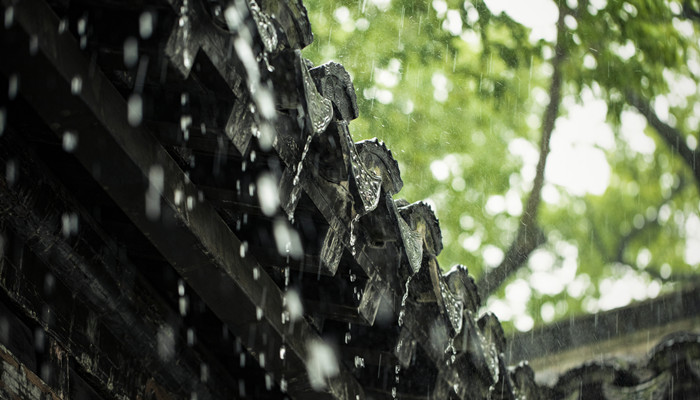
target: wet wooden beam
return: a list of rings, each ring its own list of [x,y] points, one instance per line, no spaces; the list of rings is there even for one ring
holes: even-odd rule
[[[197,200],[198,191],[151,133],[128,124],[126,102],[101,72],[91,67],[74,38],[68,35],[57,35],[59,20],[41,0],[28,0],[13,5],[15,23],[25,32],[16,40],[3,43],[4,47],[15,55],[0,67],[5,75],[22,72],[21,95],[28,101],[57,136],[74,135],[78,145],[72,150],[76,157],[106,192],[216,314],[260,361],[279,383],[283,378],[291,396],[309,399],[347,399],[364,398],[363,390],[353,376],[341,365],[336,376],[329,379],[327,390],[318,392],[311,388],[306,369],[309,343],[321,340],[312,327],[303,319],[286,324],[282,316],[285,309],[284,294],[265,272],[255,280],[251,271],[260,265],[241,249],[242,245],[209,202]],[[164,178],[159,200],[161,212],[156,220],[147,218],[144,192],[148,187],[148,176],[157,167]],[[88,84],[77,94],[71,92],[71,79],[76,76],[85,78]],[[29,35],[38,37],[38,54],[29,54]],[[287,349],[285,360],[275,357],[284,342]],[[7,8],[12,2],[5,0],[2,4]]]

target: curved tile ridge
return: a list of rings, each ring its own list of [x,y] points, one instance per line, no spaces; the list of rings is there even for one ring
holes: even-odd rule
[[[541,388],[549,391],[552,398],[562,399],[580,396],[584,393],[592,398],[607,399],[683,399],[696,398],[700,385],[700,335],[687,332],[677,332],[666,337],[651,350],[646,359],[638,364],[628,364],[618,360],[596,361],[588,362],[561,375],[556,384],[550,388]]]

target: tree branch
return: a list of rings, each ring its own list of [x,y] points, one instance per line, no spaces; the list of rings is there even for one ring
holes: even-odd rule
[[[560,8],[557,26],[557,43],[555,47],[555,54],[552,62],[553,70],[549,92],[549,103],[543,115],[542,132],[540,147],[540,153],[532,189],[526,204],[515,239],[508,249],[502,262],[494,269],[484,273],[477,284],[480,297],[484,299],[500,287],[503,282],[526,262],[532,252],[546,241],[544,234],[537,225],[537,216],[539,205],[541,201],[541,192],[544,182],[544,175],[547,157],[550,150],[550,141],[561,102],[562,64],[565,58],[565,33],[564,18],[567,12]]]
[[[638,110],[646,119],[650,126],[654,128],[671,150],[678,153],[691,170],[698,186],[700,187],[700,153],[699,149],[693,150],[688,147],[685,140],[685,136],[680,131],[661,121],[652,108],[649,101],[643,98],[634,92],[628,91],[626,94],[627,102]]]

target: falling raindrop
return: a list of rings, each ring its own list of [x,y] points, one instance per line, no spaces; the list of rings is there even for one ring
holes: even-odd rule
[[[153,30],[153,13],[146,11],[141,14],[139,18],[139,34],[142,39],[147,39],[151,37]]]
[[[65,238],[78,233],[78,218],[77,214],[73,213],[63,213],[61,218],[62,224],[62,233]]]
[[[262,319],[263,315],[263,309],[261,307],[257,306],[256,307],[256,318],[259,322]]]
[[[78,137],[76,132],[70,131],[65,131],[62,137],[62,141],[63,149],[67,152],[71,153],[76,149],[78,142]]]
[[[186,316],[188,307],[188,302],[187,297],[183,297],[185,296],[179,298],[179,311],[181,316]]]
[[[253,269],[253,279],[257,281],[258,280],[260,276],[260,272],[258,267],[256,265]]]
[[[164,173],[162,167],[159,165],[154,165],[150,167],[148,176],[149,186],[145,196],[145,207],[146,215],[149,220],[157,220],[160,216],[161,211],[160,206],[160,195],[163,189],[164,183]]]
[[[3,106],[1,109],[0,107],[0,136],[2,136],[5,130],[6,124],[6,110]]]
[[[58,26],[58,33],[59,35],[64,33],[67,31],[68,21],[65,19],[61,19]]]
[[[142,98],[139,94],[135,93],[129,97],[127,105],[127,119],[130,125],[134,127],[138,126],[141,124],[143,116],[143,105]]]
[[[15,160],[8,160],[6,164],[6,174],[5,178],[9,187],[11,187],[17,181],[18,175],[17,161]]]
[[[245,258],[247,252],[248,246],[248,245],[247,241],[243,241],[240,246],[239,251],[240,256],[241,258]]]
[[[280,360],[284,360],[286,355],[286,349],[285,345],[283,345],[280,347],[279,354]]]
[[[202,363],[200,367],[200,379],[202,383],[206,383],[208,381],[209,375],[209,368],[207,364],[206,363]]]
[[[333,350],[329,345],[319,339],[314,339],[307,342],[308,358],[306,366],[310,384],[313,390],[320,391],[326,389],[327,385],[328,379],[337,375],[340,371],[337,359]]]
[[[13,100],[16,96],[18,91],[19,85],[19,76],[15,73],[11,74],[8,80],[8,96],[9,100]]]
[[[14,7],[10,6],[5,10],[4,19],[4,25],[6,29],[8,29],[12,27],[14,20]]]
[[[157,335],[157,346],[158,354],[161,360],[167,362],[171,361],[175,354],[175,337],[173,329],[167,325],[159,328]]]
[[[272,378],[270,374],[265,374],[265,386],[268,391],[272,390],[273,383]]]
[[[180,206],[181,203],[184,195],[182,190],[178,188],[179,189],[175,189],[174,194],[173,201],[176,206]]]
[[[284,377],[280,379],[280,390],[282,393],[286,393],[287,391],[288,385],[287,381]]]
[[[190,347],[194,345],[195,343],[195,334],[193,329],[192,328],[188,328],[187,331],[187,343]]]
[[[137,65],[138,57],[138,42],[136,38],[132,37],[128,37],[123,44],[123,60],[124,64],[127,68],[131,68]]]
[[[81,93],[82,89],[82,85],[83,83],[82,79],[78,74],[71,79],[71,92],[73,95],[77,95]]]

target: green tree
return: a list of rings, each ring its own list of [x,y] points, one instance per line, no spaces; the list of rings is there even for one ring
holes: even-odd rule
[[[697,96],[700,71],[697,24],[700,14],[696,2],[573,0],[548,4],[553,11],[552,38],[535,38],[532,30],[505,13],[495,12],[497,2],[389,0],[334,1],[306,0],[316,39],[304,54],[317,64],[333,59],[343,64],[354,78],[361,117],[350,125],[355,140],[377,137],[385,141],[399,162],[405,186],[400,195],[411,201],[426,199],[434,205],[441,222],[445,247],[438,261],[446,269],[457,263],[465,264],[477,279],[481,293],[509,328],[510,321],[521,329],[571,313],[590,312],[654,295],[696,275],[698,259],[687,251],[698,238],[687,233],[700,227],[698,215],[699,160],[697,147],[700,116]],[[604,108],[609,139],[601,145],[599,132],[591,132],[593,150],[604,155],[609,169],[609,183],[602,194],[571,193],[551,179],[553,164],[547,165],[553,140],[567,139],[566,117],[593,102]],[[622,280],[636,288],[627,298],[606,299],[604,291]]]

